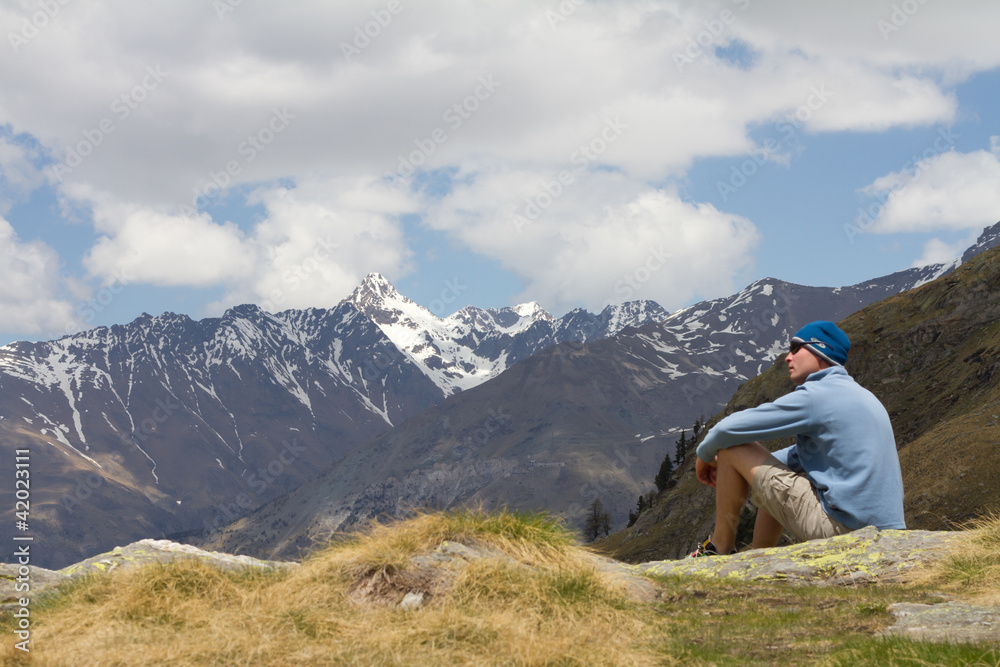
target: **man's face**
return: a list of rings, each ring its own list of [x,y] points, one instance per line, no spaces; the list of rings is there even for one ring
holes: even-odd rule
[[[809,375],[831,365],[820,359],[809,351],[804,345],[795,352],[789,352],[785,359],[789,369],[790,378],[793,383],[797,385],[804,383]]]

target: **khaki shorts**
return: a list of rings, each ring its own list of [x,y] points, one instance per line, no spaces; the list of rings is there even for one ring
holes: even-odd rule
[[[816,491],[806,476],[793,471],[774,457],[759,466],[752,484],[752,497],[754,504],[772,516],[790,533],[802,541],[832,537],[851,532],[846,526],[829,516],[823,508]]]

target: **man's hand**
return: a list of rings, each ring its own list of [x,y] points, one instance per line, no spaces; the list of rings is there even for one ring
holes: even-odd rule
[[[713,459],[712,463],[707,463],[696,456],[696,475],[699,481],[714,488],[716,485],[717,459]]]

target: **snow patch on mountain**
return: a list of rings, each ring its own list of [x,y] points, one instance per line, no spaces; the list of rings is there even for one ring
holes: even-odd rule
[[[927,271],[923,277],[914,283],[912,289],[914,289],[932,281],[952,271],[961,264],[961,259],[955,259],[950,262],[933,265],[926,267]]]
[[[529,302],[510,307],[485,309],[468,306],[445,318],[441,318],[401,294],[381,274],[371,273],[345,301],[370,318],[405,356],[410,360],[448,396],[479,385],[503,372],[512,363],[547,346],[568,340],[584,340],[609,337],[630,326],[638,326],[652,319],[662,319],[667,313],[654,302],[640,301],[608,306],[598,317],[577,309],[557,320],[536,302]],[[512,348],[520,348],[520,355],[512,355]]]

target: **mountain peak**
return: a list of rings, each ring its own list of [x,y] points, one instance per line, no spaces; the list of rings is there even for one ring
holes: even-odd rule
[[[554,317],[540,306],[536,301],[531,301],[511,307],[513,311],[523,318],[529,318],[532,320],[538,320],[553,321]]]
[[[388,310],[396,310],[400,305],[413,303],[410,299],[399,293],[389,281],[379,273],[373,272],[368,274],[362,282],[346,300],[351,303],[360,311],[370,316],[376,313]]]
[[[390,281],[381,274],[377,272],[370,272],[355,290],[352,296],[360,294],[366,294],[377,295],[383,297],[391,297],[399,294]]]
[[[961,259],[962,263],[966,262],[976,255],[984,251],[992,248],[1000,244],[1000,222],[985,228],[983,232],[978,238],[976,243],[965,251]]]

